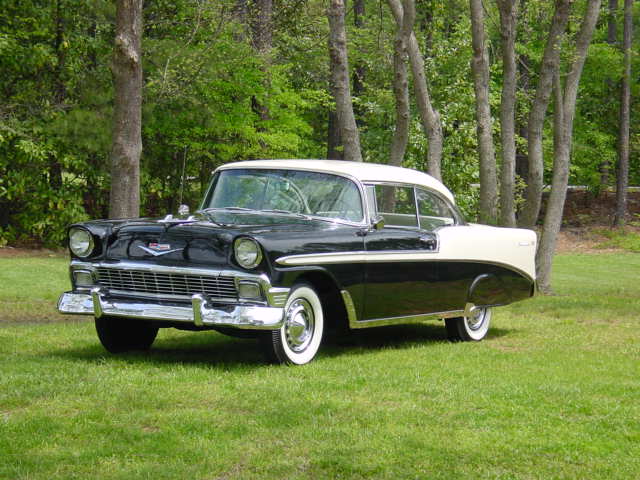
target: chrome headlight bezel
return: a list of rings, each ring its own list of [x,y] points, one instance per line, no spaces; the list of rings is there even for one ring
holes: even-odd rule
[[[87,258],[94,252],[95,244],[92,234],[87,229],[79,227],[72,227],[69,231],[68,236],[69,248],[72,254],[81,258]]]
[[[262,248],[258,242],[248,237],[239,237],[234,242],[234,257],[239,266],[248,270],[256,268],[262,261],[263,257]]]

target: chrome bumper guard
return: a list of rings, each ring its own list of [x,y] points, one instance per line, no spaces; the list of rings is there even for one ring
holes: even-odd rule
[[[270,330],[279,329],[283,324],[283,308],[279,307],[244,305],[210,305],[202,294],[194,294],[191,298],[191,306],[181,304],[144,302],[139,300],[119,298],[109,298],[101,288],[95,287],[89,294],[69,292],[63,293],[60,297],[58,303],[58,309],[61,313],[93,315],[98,318],[104,315],[149,320],[169,321],[191,323],[197,326],[221,326],[245,329]]]

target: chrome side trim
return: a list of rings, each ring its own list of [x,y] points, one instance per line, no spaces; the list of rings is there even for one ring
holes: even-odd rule
[[[501,262],[490,260],[455,258],[445,258],[439,250],[389,250],[385,251],[356,251],[293,255],[276,258],[276,263],[286,266],[302,266],[324,264],[357,263],[407,262],[418,262],[422,261],[484,264],[501,267],[517,273],[532,282],[536,281],[529,274],[516,266]]]
[[[276,260],[277,263],[288,266],[295,266],[321,264],[354,263],[405,262],[411,262],[423,260],[432,260],[433,255],[439,252],[436,250],[386,250],[382,251],[361,251],[339,252],[294,255],[281,257]]]
[[[350,329],[358,329],[401,324],[416,323],[420,323],[424,321],[463,316],[469,316],[475,308],[475,304],[467,303],[465,310],[457,310],[419,315],[405,316],[365,320],[358,320],[356,310],[351,296],[347,290],[341,290],[341,294],[346,308]]]
[[[266,292],[269,305],[276,307],[284,307],[289,296],[290,288],[274,287],[270,287]]]
[[[353,328],[358,328],[353,326],[358,322],[357,314],[352,298],[348,291],[342,289],[340,293],[341,293],[346,310],[350,327]]]
[[[366,320],[362,320],[355,322],[350,322],[350,328],[355,329],[404,324],[419,323],[430,320],[434,320],[464,316],[465,312],[463,309],[443,312],[406,316],[386,318]]]

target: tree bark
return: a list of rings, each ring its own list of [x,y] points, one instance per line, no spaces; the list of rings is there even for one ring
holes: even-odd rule
[[[343,0],[331,0],[327,11],[330,31],[329,44],[331,79],[331,88],[335,102],[338,127],[343,144],[343,160],[362,161],[359,133],[356,125],[350,89],[347,44],[345,25],[345,8]]]
[[[527,55],[521,55],[518,61],[520,85],[525,97],[528,97],[530,89],[531,89],[529,68],[531,63]],[[527,150],[525,145],[516,144],[516,175],[522,179],[526,179],[528,175],[528,165]],[[518,135],[523,139],[523,143],[528,142],[528,132],[526,119],[518,119],[517,124]]]
[[[249,18],[250,18],[251,38],[252,45],[254,49],[263,60],[263,65],[261,69],[265,74],[265,89],[269,89],[269,83],[268,71],[271,60],[270,56],[272,47],[272,36],[273,24],[272,20],[273,12],[273,7],[272,0],[253,0],[250,5]],[[259,116],[262,121],[268,120],[270,116],[268,106],[261,102],[255,95],[252,99],[252,109]]]
[[[365,65],[361,62],[355,64],[353,76],[353,95],[357,97],[361,96],[364,92]],[[354,26],[361,29],[364,25],[365,5],[364,0],[354,0],[353,6]],[[361,112],[356,112],[360,114]]]
[[[480,165],[480,219],[481,223],[497,224],[497,173],[492,132],[492,120],[489,99],[489,66],[484,25],[484,14],[481,0],[470,0],[473,56],[471,63],[476,101],[476,113],[478,146]]]
[[[620,116],[618,146],[618,159],[616,189],[616,211],[614,221],[614,225],[620,227],[624,225],[627,212],[627,197],[629,170],[630,115],[631,95],[630,87],[631,77],[631,53],[632,31],[633,26],[632,17],[633,0],[624,0],[624,17],[623,38],[624,70],[622,80],[620,107]]]
[[[443,137],[441,121],[439,112],[432,107],[428,85],[426,81],[424,59],[421,52],[414,32],[412,30],[407,43],[407,49],[411,65],[416,101],[422,125],[428,140],[427,167],[427,173],[441,181],[441,167],[443,147]],[[397,24],[401,24],[405,10],[399,0],[387,0]]]
[[[343,160],[343,157],[341,147],[342,145],[336,111],[333,107],[328,113],[327,143],[327,159]]]
[[[607,32],[607,43],[614,48],[617,42],[617,20],[618,0],[609,0],[608,5]],[[600,165],[600,183],[599,194],[606,191],[609,183],[610,169],[609,161],[605,158]],[[610,94],[610,101],[614,101],[615,96],[614,92],[617,90],[616,85],[612,78],[607,79],[607,84]]]
[[[245,41],[247,35],[248,15],[248,9],[247,0],[235,0],[235,3],[233,7],[232,12],[233,17],[239,25],[239,29],[234,35],[234,40],[237,42],[241,42]]]
[[[500,190],[500,225],[508,227],[516,227],[515,208],[515,175],[516,153],[515,130],[515,117],[517,74],[515,46],[519,0],[497,0],[500,15],[502,56],[503,62],[503,82],[500,111],[501,129],[502,160]]]
[[[129,218],[139,216],[139,200],[140,181],[139,166],[142,147],[141,130],[142,80],[141,49],[142,23],[142,0],[116,0],[116,20],[115,45],[111,69],[114,81],[114,97],[115,102],[113,124],[113,134],[111,156],[111,186],[109,214],[110,218]]]
[[[568,182],[573,126],[578,88],[587,53],[599,15],[601,0],[589,0],[576,41],[576,48],[570,70],[567,76],[563,92],[560,80],[559,69],[555,70],[553,79],[554,97],[554,161],[552,187],[546,210],[541,238],[536,257],[536,264],[538,287],[542,293],[551,293],[550,275],[557,238],[561,225]]]
[[[554,14],[543,56],[539,74],[535,97],[529,114],[528,135],[528,171],[526,197],[526,202],[519,219],[519,224],[524,227],[531,228],[536,224],[539,215],[542,195],[544,167],[542,137],[545,118],[552,89],[553,75],[559,66],[560,58],[560,45],[568,22],[571,0],[556,0]]]
[[[391,147],[390,158],[389,164],[396,166],[401,166],[405,155],[408,139],[410,116],[408,85],[407,48],[408,39],[413,30],[413,26],[415,21],[415,7],[411,0],[404,0],[403,9],[403,16],[400,22],[397,22],[396,31],[394,42],[394,71],[393,88],[395,99],[396,121],[395,129]]]
[[[250,19],[252,35],[252,45],[257,52],[264,55],[268,55],[272,47],[272,23],[273,7],[272,0],[253,0],[251,4]]]

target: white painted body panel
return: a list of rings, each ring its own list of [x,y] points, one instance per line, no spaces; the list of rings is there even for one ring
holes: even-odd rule
[[[439,238],[439,250],[436,256],[441,260],[472,261],[495,263],[513,267],[525,273],[535,280],[535,255],[537,240],[536,233],[532,230],[509,228],[494,227],[476,224],[445,227],[437,231]]]

